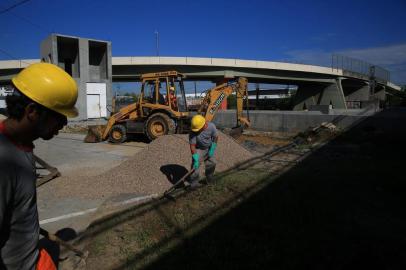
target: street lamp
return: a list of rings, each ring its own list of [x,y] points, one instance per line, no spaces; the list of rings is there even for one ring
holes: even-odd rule
[[[159,33],[156,29],[155,32],[154,32],[156,36],[156,55],[159,56]]]

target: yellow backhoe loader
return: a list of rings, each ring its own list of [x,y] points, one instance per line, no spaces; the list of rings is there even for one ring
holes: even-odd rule
[[[135,133],[143,133],[151,140],[166,134],[183,133],[189,131],[190,119],[190,114],[187,106],[183,82],[184,75],[175,71],[169,71],[165,72],[149,73],[141,75],[142,86],[140,95],[138,101],[120,109],[119,111],[111,116],[106,126],[89,126],[88,133],[84,142],[97,142],[105,140],[115,143],[122,143],[126,141],[128,134]],[[207,91],[202,103],[198,112],[204,116],[207,121],[211,121],[214,117],[222,101],[235,91],[237,100],[237,127],[249,126],[249,119],[243,116],[243,101],[245,97],[248,104],[247,79],[243,78],[239,78],[237,82],[230,84],[223,84],[215,87]]]

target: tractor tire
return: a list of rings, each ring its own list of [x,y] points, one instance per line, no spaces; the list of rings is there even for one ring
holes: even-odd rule
[[[144,129],[145,133],[149,140],[153,140],[159,137],[164,135],[173,134],[176,132],[176,128],[175,121],[167,115],[164,113],[155,113],[150,116],[145,123]]]
[[[109,141],[116,144],[123,143],[127,140],[127,131],[125,126],[118,124],[120,125],[114,125],[110,131],[109,134]]]

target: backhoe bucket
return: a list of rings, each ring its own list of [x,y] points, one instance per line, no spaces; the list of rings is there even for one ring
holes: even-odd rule
[[[102,136],[104,131],[106,127],[105,125],[91,125],[89,126],[88,127],[88,132],[85,138],[84,137],[84,142],[89,143],[95,143],[103,141]]]
[[[236,139],[240,136],[242,135],[244,129],[249,128],[250,126],[250,122],[247,118],[243,117],[239,117],[239,119],[240,125],[237,126],[232,128],[229,134],[232,137]]]
[[[243,134],[244,127],[242,126],[238,126],[240,127],[234,127],[230,130],[229,135],[235,139],[236,139],[241,136],[242,132]]]

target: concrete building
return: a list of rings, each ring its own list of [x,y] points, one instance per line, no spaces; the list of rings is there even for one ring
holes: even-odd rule
[[[56,34],[52,34],[43,41],[40,48],[41,61],[51,63],[59,66],[72,76],[78,84],[79,91],[78,100],[76,105],[79,111],[79,115],[75,120],[95,119],[109,116],[109,112],[108,108],[111,108],[112,96],[112,74],[111,51],[111,42],[62,35]]]

